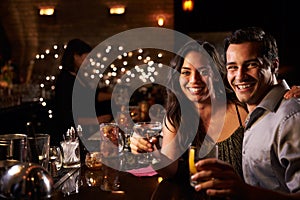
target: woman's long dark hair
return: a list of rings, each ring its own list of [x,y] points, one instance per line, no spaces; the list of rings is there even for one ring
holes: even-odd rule
[[[186,149],[190,143],[195,143],[195,145],[200,145],[205,137],[206,133],[202,122],[197,111],[196,110],[193,103],[183,93],[179,83],[179,78],[184,60],[184,58],[189,52],[194,51],[206,54],[209,57],[212,74],[209,78],[209,83],[206,85],[209,87],[210,97],[218,100],[225,92],[228,100],[238,102],[233,92],[229,89],[227,80],[226,79],[226,74],[221,57],[214,46],[208,42],[204,41],[194,40],[185,44],[179,51],[171,62],[171,66],[174,70],[169,74],[168,83],[166,109],[166,118],[175,129],[177,133],[181,133],[178,139],[181,148]],[[215,75],[220,74],[220,77]],[[199,127],[196,130],[195,127]]]
[[[62,57],[61,62],[62,68],[68,71],[75,72],[76,72],[74,61],[74,54],[81,55],[85,53],[89,53],[92,49],[92,48],[90,45],[83,41],[79,39],[73,39],[69,41]]]

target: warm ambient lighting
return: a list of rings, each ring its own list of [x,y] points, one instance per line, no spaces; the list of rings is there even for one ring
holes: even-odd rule
[[[163,26],[165,21],[164,17],[162,16],[158,16],[157,18],[157,22],[159,26]]]
[[[193,10],[194,6],[194,0],[182,0],[182,7],[184,11],[192,12],[191,11]]]
[[[110,10],[110,14],[117,14],[118,15],[126,13],[125,12],[125,7],[123,6],[119,6],[115,7],[111,7]]]
[[[48,7],[40,7],[39,10],[39,15],[53,15],[54,13],[54,9],[55,11],[54,7],[46,6]]]
[[[159,184],[163,179],[162,177],[158,177],[157,181],[158,181]]]

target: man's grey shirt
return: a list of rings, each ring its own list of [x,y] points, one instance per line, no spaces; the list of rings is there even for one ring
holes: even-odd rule
[[[245,181],[252,185],[274,190],[288,192],[288,193],[300,191],[300,103],[299,99],[294,98],[286,100],[282,97],[289,88],[284,80],[282,83],[275,86],[264,98],[257,107],[265,109],[264,114],[249,128],[245,132],[243,144],[243,170]]]

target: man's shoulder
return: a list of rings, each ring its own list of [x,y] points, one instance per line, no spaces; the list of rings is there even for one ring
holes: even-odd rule
[[[287,104],[286,105],[286,106],[289,105],[293,105],[297,107],[299,106],[300,108],[300,98],[292,98],[288,99],[283,99],[283,103]]]
[[[278,109],[279,110],[281,110],[287,113],[300,113],[300,99],[298,98],[292,98],[290,99],[283,99]]]

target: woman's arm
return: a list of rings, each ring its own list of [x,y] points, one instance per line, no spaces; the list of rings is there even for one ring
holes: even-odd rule
[[[130,143],[131,151],[132,153],[137,154],[143,152],[151,152],[155,151],[154,156],[158,158],[160,162],[154,165],[153,166],[153,167],[161,176],[166,177],[172,177],[176,174],[178,166],[178,162],[176,158],[175,160],[176,155],[176,151],[179,147],[174,147],[175,142],[173,142],[176,135],[176,132],[171,124],[167,121],[163,123],[163,127],[162,132],[163,133],[162,146],[161,150],[157,150],[156,145],[152,146],[151,143],[144,139],[139,137],[138,136],[137,134],[133,134],[130,139]],[[153,144],[158,142],[157,138],[152,140]]]

